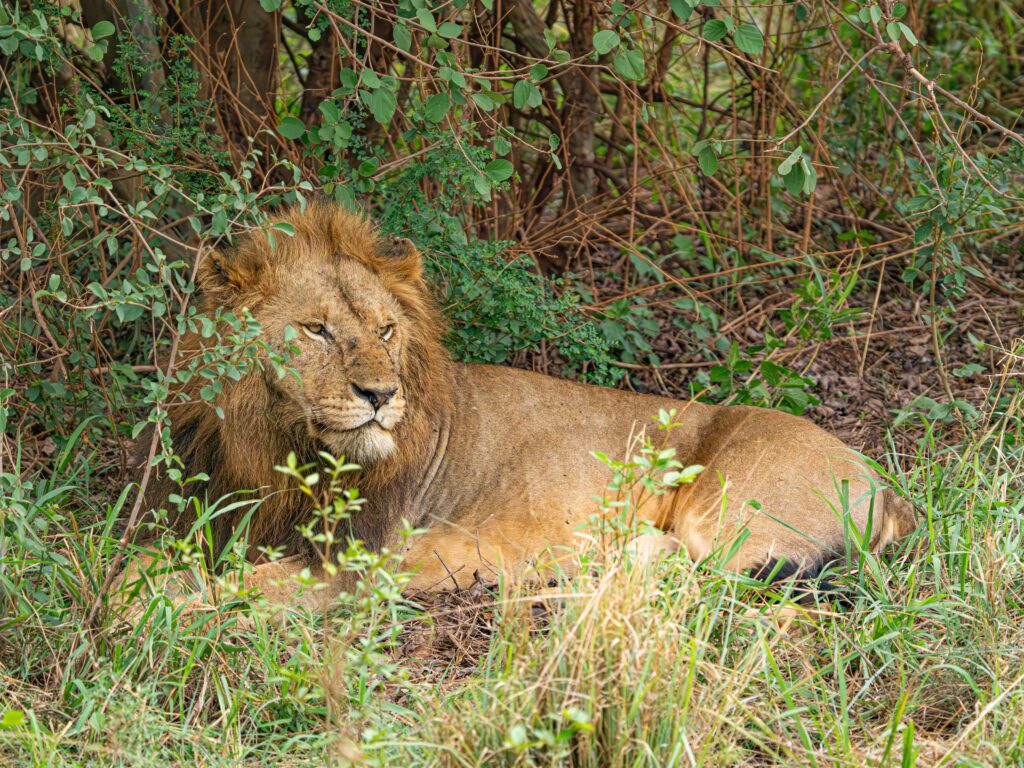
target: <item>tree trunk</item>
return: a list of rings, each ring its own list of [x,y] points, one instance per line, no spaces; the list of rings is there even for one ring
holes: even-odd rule
[[[565,191],[564,208],[581,207],[591,199],[595,191],[594,156],[594,128],[598,112],[598,69],[575,66],[557,76],[564,98],[560,119],[565,150],[563,154],[570,187]],[[536,13],[530,0],[511,0],[508,9],[508,18],[512,25],[518,42],[535,58],[547,58],[549,51],[544,35],[545,23]],[[570,30],[569,51],[574,59],[584,57],[592,48],[592,39],[597,23],[596,4],[591,0],[580,0],[568,6]]]
[[[274,106],[280,25],[279,12],[268,13],[262,9],[258,0],[183,0],[180,4],[181,19],[188,32],[200,44],[194,48],[208,93],[215,103],[224,132],[235,143],[244,145],[246,137],[255,136],[261,128],[273,128]]]
[[[568,167],[573,200],[566,200],[565,208],[585,206],[592,198],[595,192],[594,151],[594,130],[598,115],[599,98],[598,69],[594,67],[574,67],[571,78],[567,79],[562,121],[566,134]],[[570,41],[570,47],[574,60],[584,57],[593,48],[592,41],[597,21],[595,4],[590,0],[580,0],[570,6],[572,10]]]
[[[337,86],[339,73],[339,44],[335,36],[333,28],[329,26],[323,33],[320,39],[314,43],[312,52],[308,59],[308,72],[303,91],[300,112],[300,117],[308,126],[318,121],[318,111],[320,103],[328,97]]]
[[[90,28],[101,21],[108,21],[114,24],[120,34],[128,33],[143,52],[147,66],[131,71],[132,84],[118,82],[120,90],[146,91],[154,94],[165,83],[160,50],[160,33],[157,20],[163,17],[166,9],[161,12],[155,5],[164,5],[161,0],[155,3],[148,0],[80,0],[84,23]],[[110,42],[103,60],[103,75],[106,83],[114,81],[114,65],[118,52],[118,46]]]

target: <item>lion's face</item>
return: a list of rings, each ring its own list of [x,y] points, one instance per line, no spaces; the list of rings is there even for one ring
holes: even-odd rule
[[[282,432],[319,441],[330,453],[366,466],[392,455],[398,447],[409,394],[402,374],[414,375],[408,364],[423,356],[415,331],[426,291],[421,279],[421,257],[409,240],[380,238],[363,219],[322,207],[292,218],[295,236],[278,236],[273,248],[261,233],[245,236],[231,254],[211,253],[201,266],[200,275],[206,309],[247,307],[261,324],[263,339],[273,350],[286,353],[287,365],[300,375],[279,377],[272,366],[264,366],[271,420]]]
[[[394,431],[405,415],[406,398],[401,379],[405,349],[404,317],[399,303],[372,271],[353,261],[343,261],[325,269],[282,275],[276,293],[252,313],[262,326],[265,339],[272,345],[283,349],[288,326],[297,333],[290,343],[300,351],[287,364],[299,373],[301,381],[290,375],[280,378],[268,368],[267,383],[280,398],[281,416],[324,444],[330,452],[366,466],[391,454],[396,448]]]

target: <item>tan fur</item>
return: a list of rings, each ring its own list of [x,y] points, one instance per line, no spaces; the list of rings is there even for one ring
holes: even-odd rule
[[[422,277],[419,255],[409,242],[382,239],[364,219],[323,204],[280,217],[296,230],[293,238],[278,232],[272,249],[264,232],[247,235],[230,253],[209,255],[201,268],[202,309],[247,307],[262,324],[265,342],[280,349],[285,327],[322,322],[330,331],[330,341],[305,332],[295,342],[302,350],[293,363],[303,382],[277,378],[269,367],[224,385],[222,420],[194,394],[201,381],[188,384],[194,401],[172,410],[173,432],[190,476],[202,471],[211,476],[205,492],[211,500],[237,489],[257,490],[263,501],[251,519],[250,551],[263,544],[304,552],[294,527],[309,518],[312,507],[273,467],[294,450],[302,461],[316,462],[318,451],[344,452],[364,466],[353,482],[369,502],[354,516],[350,533],[375,548],[393,545],[401,519],[430,529],[406,550],[403,567],[417,570],[412,589],[445,589],[506,573],[550,572],[554,560],[571,572],[582,526],[596,510],[609,478],[608,470],[588,454],[595,449],[621,458],[637,430],[649,427],[657,410],[675,408],[680,424],[667,438],[682,463],[707,466],[696,482],[644,505],[640,515],[673,538],[667,545],[642,541],[644,552],[684,547],[695,560],[715,555],[726,568],[739,571],[782,560],[800,569],[811,569],[846,552],[848,530],[871,531],[869,546],[876,550],[914,528],[913,510],[879,486],[872,472],[836,438],[804,419],[769,410],[678,401],[589,386],[507,368],[453,363],[441,347],[441,322]],[[381,424],[352,428],[369,412],[352,388],[368,383],[398,389]],[[218,519],[215,546],[225,543],[245,510]],[[165,478],[154,487],[152,501],[159,505],[174,488]],[[193,335],[182,341],[185,354],[200,352],[205,342]],[[394,324],[394,337],[385,343],[378,334],[384,325]],[[284,570],[279,564],[264,572],[278,578]]]

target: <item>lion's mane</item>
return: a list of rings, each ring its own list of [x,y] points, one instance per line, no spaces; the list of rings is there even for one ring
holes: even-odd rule
[[[396,533],[400,518],[416,494],[450,416],[453,366],[442,344],[442,321],[422,275],[420,256],[408,242],[380,236],[366,218],[327,204],[311,204],[304,210],[292,208],[272,220],[291,226],[295,235],[288,237],[280,226],[273,234],[279,246],[273,247],[266,230],[255,230],[241,237],[230,251],[205,254],[199,268],[199,308],[210,317],[220,307],[231,310],[254,308],[274,296],[278,276],[289,270],[312,270],[336,258],[354,259],[376,274],[402,307],[407,348],[402,383],[408,401],[405,417],[395,430],[397,451],[351,479],[369,503],[352,521],[351,535],[378,549]],[[314,501],[302,494],[276,469],[293,450],[301,463],[316,463],[323,444],[273,421],[275,392],[268,386],[269,369],[257,367],[238,381],[226,381],[216,403],[224,413],[223,419],[198,394],[206,379],[196,376],[180,387],[187,401],[169,407],[174,450],[184,463],[183,477],[206,474],[210,480],[192,485],[188,491],[213,502],[239,490],[254,491],[261,500],[251,517],[248,540],[252,557],[258,545],[282,547],[292,552],[304,549],[295,527],[310,520]],[[212,556],[219,552],[252,506],[246,503],[214,517]],[[146,498],[151,508],[167,506],[168,497],[181,491],[165,474],[158,474],[151,483]],[[204,354],[204,339],[192,332],[181,338],[180,358]],[[178,534],[185,535],[194,525],[196,515],[187,512],[172,518]],[[227,510],[231,501],[221,501],[220,507]]]

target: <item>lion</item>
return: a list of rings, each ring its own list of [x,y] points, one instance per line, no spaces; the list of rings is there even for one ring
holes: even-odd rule
[[[696,562],[717,554],[727,570],[777,578],[807,579],[849,551],[852,534],[874,552],[915,529],[914,510],[883,484],[860,456],[810,420],[768,409],[678,400],[583,384],[505,367],[454,362],[442,344],[442,321],[424,277],[421,255],[409,240],[381,236],[367,218],[323,202],[282,212],[273,245],[264,230],[245,234],[230,251],[206,253],[197,270],[200,308],[205,312],[248,309],[260,324],[266,354],[289,352],[297,376],[278,376],[270,364],[257,367],[236,381],[226,380],[216,402],[222,417],[198,396],[199,377],[183,385],[191,401],[171,407],[172,434],[187,477],[206,474],[204,493],[212,500],[241,489],[256,490],[262,499],[249,520],[250,583],[271,594],[288,574],[315,565],[296,528],[311,518],[314,501],[275,468],[292,451],[301,463],[317,464],[323,451],[360,465],[354,481],[367,504],[352,516],[348,534],[374,550],[396,547],[403,520],[427,531],[404,546],[400,568],[414,573],[407,591],[457,590],[504,573],[525,574],[554,553],[579,549],[579,530],[596,511],[610,474],[589,452],[618,455],[658,411],[675,411],[678,424],[666,437],[681,464],[705,466],[694,482],[653,498],[637,515],[664,535],[654,550],[683,550]],[[251,509],[240,507],[213,520],[214,549],[229,541]],[[151,483],[147,504],[160,508],[179,487],[164,476]],[[346,585],[341,575],[311,598],[321,608]],[[181,339],[183,355],[200,353],[207,342],[194,333]],[[292,556],[282,561],[260,563],[260,547],[273,547]],[[195,520],[183,515],[177,526],[186,532]],[[299,599],[287,592],[274,595],[281,602]],[[571,558],[557,564],[571,573]]]

